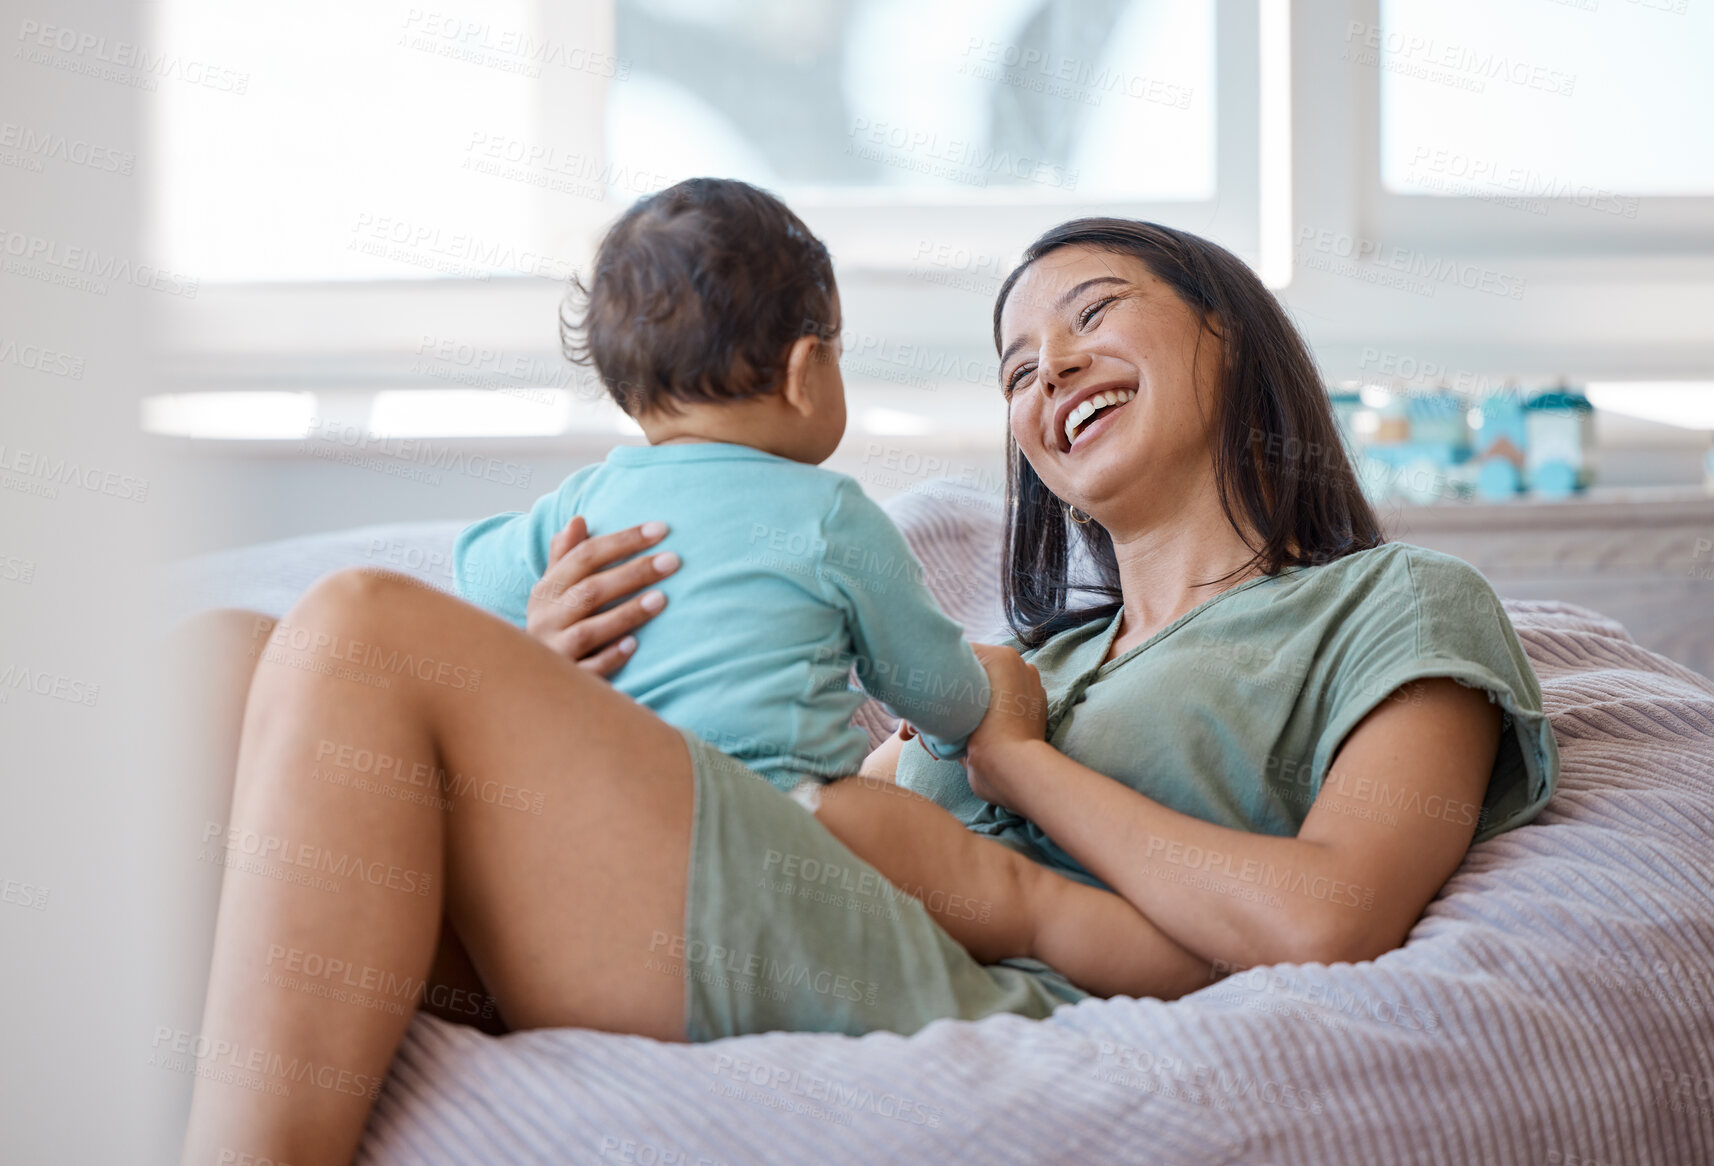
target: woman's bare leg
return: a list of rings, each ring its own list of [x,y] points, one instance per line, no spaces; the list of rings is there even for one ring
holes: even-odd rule
[[[691,763],[676,730],[503,621],[399,576],[350,570],[323,580],[272,630],[261,634],[238,760],[239,780],[225,845],[227,861],[204,1025],[191,1053],[202,1052],[184,1161],[213,1163],[225,1149],[297,1164],[348,1162],[433,959],[443,908],[512,1026],[572,1025],[682,1039],[683,981],[645,969],[652,946],[682,930],[692,809]],[[328,998],[324,986],[365,995],[369,1006]],[[323,984],[335,963],[342,983]]]
[[[1172,941],[1123,897],[1064,877],[993,840],[969,832],[940,805],[884,780],[851,776],[823,788],[816,817],[827,829],[897,886],[919,899],[951,936],[984,964],[1020,956],[1041,959],[1084,989],[1097,994],[1173,998],[1210,983],[1210,966]]]
[[[175,631],[171,642],[176,690],[183,695],[177,706],[183,722],[173,737],[185,751],[176,763],[196,784],[201,800],[199,820],[228,824],[233,801],[235,774],[244,712],[259,653],[278,621],[261,613],[239,609],[214,609],[190,618]],[[470,1025],[495,1036],[506,1032],[495,1003],[478,976],[464,946],[443,916],[433,967],[419,995],[418,1007],[450,1022]],[[208,967],[206,951],[198,964]]]

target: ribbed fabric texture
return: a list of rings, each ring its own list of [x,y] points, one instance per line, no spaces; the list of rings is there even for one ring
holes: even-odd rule
[[[1037,1024],[1003,1016],[978,1023],[939,1022],[911,1038],[778,1034],[686,1047],[565,1029],[493,1038],[422,1017],[412,1026],[378,1106],[363,1160],[370,1163],[627,1161],[667,1163],[954,1162],[1009,1163],[1714,1163],[1714,684],[1634,645],[1617,625],[1577,609],[1540,603],[1507,605],[1539,675],[1563,753],[1562,789],[1537,821],[1475,848],[1402,948],[1365,965],[1288,965],[1248,971],[1176,1002],[1090,1000]]]
[[[1474,848],[1402,948],[1364,965],[1286,965],[1244,972],[1179,1001],[1090,1000],[1037,1023],[1010,1017],[934,1024],[911,1038],[773,1034],[692,1047],[576,1030],[535,1031],[497,1039],[421,1016],[412,1024],[375,1111],[360,1160],[367,1164],[624,1162],[653,1166],[836,1163],[1479,1163],[1577,1166],[1714,1163],[1714,683],[1638,647],[1616,623],[1564,604],[1506,605],[1538,674],[1562,753],[1561,789],[1537,821]],[[998,628],[998,515],[989,497],[942,487],[889,502],[945,608],[979,639]],[[244,602],[240,563],[220,560],[224,602]],[[346,552],[361,562],[377,541],[366,531]]]

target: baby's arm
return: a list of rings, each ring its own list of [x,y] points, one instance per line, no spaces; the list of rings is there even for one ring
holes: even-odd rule
[[[989,838],[971,833],[938,804],[875,777],[850,777],[820,788],[816,817],[832,834],[904,892],[919,901],[951,936],[983,965],[1018,957],[1037,958],[1092,994],[1174,998],[1210,983],[1210,965],[1178,946],[1120,896],[1071,880]]]
[[[574,472],[554,492],[538,498],[529,511],[498,514],[473,523],[459,534],[454,545],[454,579],[458,595],[521,628],[525,627],[531,590],[547,568],[550,542],[575,511],[575,500],[590,476],[599,468],[599,464]]]
[[[988,677],[956,623],[941,610],[923,580],[923,569],[891,519],[853,482],[844,482],[823,527],[826,548],[821,577],[847,615],[861,687],[920,732],[933,755],[945,759],[961,758],[967,738],[986,714],[989,697]]]

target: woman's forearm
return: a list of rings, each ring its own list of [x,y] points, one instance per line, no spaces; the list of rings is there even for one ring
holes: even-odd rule
[[[1474,835],[1474,812],[1452,816],[1409,807],[1480,806],[1500,747],[1501,715],[1482,692],[1441,677],[1412,683],[1371,712],[1346,737],[1295,838],[1229,829],[1168,809],[1139,792],[1072,761],[1041,740],[1018,741],[976,757],[972,774],[1146,915],[1183,947],[1208,960],[1238,966],[1276,962],[1329,962],[1372,959],[1398,945],[1462,860]],[[1380,815],[1363,791],[1379,788],[1401,813]]]
[[[1373,909],[1374,889],[1352,883],[1336,852],[1312,842],[1246,832],[1215,825],[1166,808],[1134,790],[1064,756],[1042,741],[983,760],[998,780],[1015,793],[1012,808],[1038,824],[1061,847],[1140,910],[1178,943],[1206,960],[1237,966],[1328,958],[1327,937],[1352,933],[1350,916]]]

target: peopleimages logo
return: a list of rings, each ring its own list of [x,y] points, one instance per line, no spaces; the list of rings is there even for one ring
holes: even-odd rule
[[[154,92],[161,78],[175,78],[191,85],[240,96],[246,93],[250,74],[175,54],[154,51],[142,45],[83,30],[26,19],[21,21],[16,39],[22,43],[13,56],[37,64]]]
[[[364,254],[448,273],[486,280],[493,271],[511,272],[563,282],[573,274],[573,266],[566,261],[532,249],[426,223],[363,211],[358,214],[347,248]]]
[[[1188,109],[1193,95],[1192,87],[1065,56],[1050,56],[1036,48],[970,36],[962,54],[967,58],[957,72],[977,79],[993,81],[1091,105],[1100,105],[1104,96],[1119,95],[1181,109]]]
[[[623,82],[630,76],[632,61],[578,45],[555,41],[521,28],[498,28],[484,20],[472,20],[436,11],[414,7],[409,9],[401,26],[406,30],[399,43],[406,47],[481,64],[533,78],[541,76],[544,64]]]
[[[1437,41],[1433,38],[1355,21],[1348,22],[1344,58],[1366,66],[1381,65],[1389,71],[1476,92],[1484,92],[1487,80],[1508,83],[1555,95],[1572,96],[1579,76],[1490,49]]]
[[[308,1057],[286,1057],[279,1053],[164,1025],[155,1028],[150,1065],[238,1084],[256,1090],[288,1097],[291,1083],[301,1083],[337,1093],[374,1099],[378,1096],[383,1078],[353,1072]],[[236,1074],[236,1080],[226,1074]]]
[[[0,255],[6,273],[23,275],[101,295],[107,294],[109,281],[194,299],[200,286],[198,279],[88,246],[71,245],[0,225]]]
[[[1373,239],[1304,225],[1297,234],[1297,245],[1306,253],[1305,266],[1364,279],[1372,273],[1398,278],[1400,289],[1433,296],[1436,286],[1450,282],[1464,289],[1519,300],[1523,296],[1527,282],[1520,277],[1450,257],[1429,255],[1407,247],[1382,244]],[[1409,285],[1410,280],[1427,281]]]
[[[260,861],[300,867],[337,878],[354,878],[370,885],[421,895],[429,894],[433,885],[433,875],[380,860],[365,860],[362,856],[335,852],[319,845],[230,826],[205,821],[201,840],[206,845],[219,838],[221,842],[216,854],[225,860],[247,855]],[[215,865],[228,865],[224,860]]]
[[[313,416],[300,450],[313,456],[439,485],[441,471],[515,487],[528,489],[534,472],[531,466],[417,438],[396,437],[373,432],[361,425]]]
[[[1421,179],[1432,176],[1446,179],[1445,189],[1469,194],[1485,190],[1517,195],[1525,198],[1566,200],[1573,206],[1632,219],[1637,216],[1640,201],[1637,197],[1622,196],[1606,188],[1573,182],[1524,166],[1510,165],[1477,155],[1471,155],[1447,148],[1433,148],[1423,145],[1415,148],[1409,170]]]
[[[19,691],[93,708],[99,699],[100,685],[94,684],[52,671],[34,668],[9,660],[0,669],[0,703],[4,703],[10,692]]]
[[[60,133],[38,130],[9,121],[0,121],[0,149],[14,151],[34,158],[60,161],[98,171],[128,175],[133,173],[136,160],[134,153],[92,143]]]
[[[50,498],[57,498],[59,486],[70,486],[128,501],[145,502],[148,496],[149,481],[131,475],[87,465],[76,460],[7,446],[0,442],[0,485],[31,492]],[[7,480],[9,475],[17,480],[15,484]]]
[[[762,953],[738,951],[697,939],[654,930],[648,948],[651,955],[647,968],[676,973],[688,968],[695,979],[744,990],[745,985],[769,989],[775,999],[784,1000],[783,987],[806,989],[831,998],[873,1006],[879,998],[877,982],[783,960]],[[663,960],[679,961],[670,965]]]
[[[85,364],[84,358],[29,343],[20,343],[13,339],[0,337],[0,362],[48,375],[75,380],[83,379]]]
[[[939,1128],[944,1117],[941,1107],[886,1090],[877,1094],[865,1086],[846,1084],[805,1070],[770,1064],[721,1053],[715,1060],[712,1074],[806,1099],[931,1128]]]
[[[858,117],[853,120],[845,153],[879,163],[918,171],[961,183],[985,187],[990,178],[1008,178],[1071,190],[1077,186],[1078,170],[992,146],[983,146],[966,139],[945,137],[939,131]]]
[[[1097,1079],[1220,1109],[1232,1108],[1235,1101],[1257,1101],[1313,1115],[1324,1113],[1330,1101],[1328,1093],[1292,1083],[1227,1069],[1146,1048],[1100,1041],[1092,1075]]]

